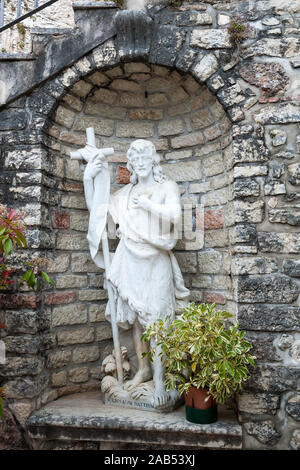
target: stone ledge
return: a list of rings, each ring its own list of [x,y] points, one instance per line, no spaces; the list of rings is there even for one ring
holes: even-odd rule
[[[72,2],[72,6],[74,10],[79,9],[97,9],[110,8],[114,8],[118,9],[118,7],[116,3],[112,1],[100,1],[96,3],[94,2],[78,1]]]
[[[219,422],[208,425],[199,425],[190,423],[186,420],[183,406],[172,412],[167,414],[120,408],[104,405],[100,392],[87,392],[59,398],[33,413],[27,421],[27,430],[31,439],[37,439],[41,442],[50,440],[71,441],[81,441],[114,443],[117,449],[118,444],[126,443],[136,445],[137,449],[141,446],[150,444],[152,449],[156,447],[168,449],[168,446],[181,448],[204,449],[242,449],[242,428],[237,422],[233,412],[219,408]]]

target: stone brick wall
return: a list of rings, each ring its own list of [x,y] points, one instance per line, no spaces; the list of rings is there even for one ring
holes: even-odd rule
[[[205,203],[204,216],[191,208],[194,226],[205,226],[204,246],[192,246],[188,240],[179,241],[175,251],[195,300],[214,301],[234,312],[239,323],[253,343],[257,361],[250,380],[238,400],[238,413],[243,426],[245,448],[299,449],[299,291],[299,133],[299,38],[298,33],[300,8],[297,2],[265,1],[258,2],[207,2],[184,5],[176,9],[161,5],[150,12],[154,20],[141,50],[132,37],[117,35],[113,29],[110,38],[74,62],[65,57],[65,68],[23,96],[2,108],[0,116],[2,147],[1,194],[7,204],[25,207],[31,227],[31,246],[47,254],[52,261],[50,270],[59,285],[55,292],[45,291],[38,298],[27,292],[1,295],[2,318],[9,325],[5,340],[9,346],[9,361],[5,374],[11,407],[19,421],[35,407],[62,394],[96,386],[101,358],[105,348],[111,348],[110,331],[102,315],[107,296],[102,286],[102,274],[90,263],[85,237],[87,216],[82,189],[82,173],[78,163],[70,161],[69,150],[84,145],[84,127],[93,123],[102,145],[114,146],[117,152],[110,161],[114,189],[127,181],[124,155],[131,139],[144,136],[154,141],[158,146],[165,172],[179,182],[183,203]],[[238,52],[231,45],[227,31],[228,20],[242,13],[253,31]]]

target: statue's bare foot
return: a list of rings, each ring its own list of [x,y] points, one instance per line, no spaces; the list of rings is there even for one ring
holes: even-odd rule
[[[128,381],[124,384],[124,389],[128,391],[130,391],[134,389],[134,388],[142,383],[147,381],[151,379],[152,377],[152,372],[150,367],[146,367],[142,369],[139,369],[138,371],[132,380]]]
[[[179,399],[179,395],[176,391],[172,390],[168,392],[169,391],[166,391],[164,387],[162,387],[157,390],[155,390],[151,403],[151,404],[154,408],[162,410],[164,409],[171,408],[177,403]]]

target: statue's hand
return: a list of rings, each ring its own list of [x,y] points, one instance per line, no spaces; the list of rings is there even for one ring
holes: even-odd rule
[[[134,197],[133,198],[132,200],[134,204],[134,208],[141,208],[147,210],[151,209],[150,208],[150,205],[151,203],[149,199],[146,195],[138,195]]]
[[[103,166],[103,160],[104,156],[100,152],[90,161],[89,161],[85,169],[84,174],[84,178],[85,180],[89,180],[94,179],[96,175],[100,172]]]

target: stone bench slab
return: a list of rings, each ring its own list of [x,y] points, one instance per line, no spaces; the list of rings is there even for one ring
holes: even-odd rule
[[[153,449],[158,446],[167,450],[171,447],[176,448],[240,449],[242,445],[242,428],[238,423],[233,412],[220,408],[218,422],[207,425],[201,425],[190,423],[185,419],[184,405],[171,413],[147,412],[140,410],[125,409],[103,404],[100,392],[86,392],[62,397],[33,413],[27,421],[27,427],[30,438],[42,441],[52,440],[71,441],[85,441],[103,443],[113,443],[116,449],[126,443],[135,444],[137,449],[146,444]]]

